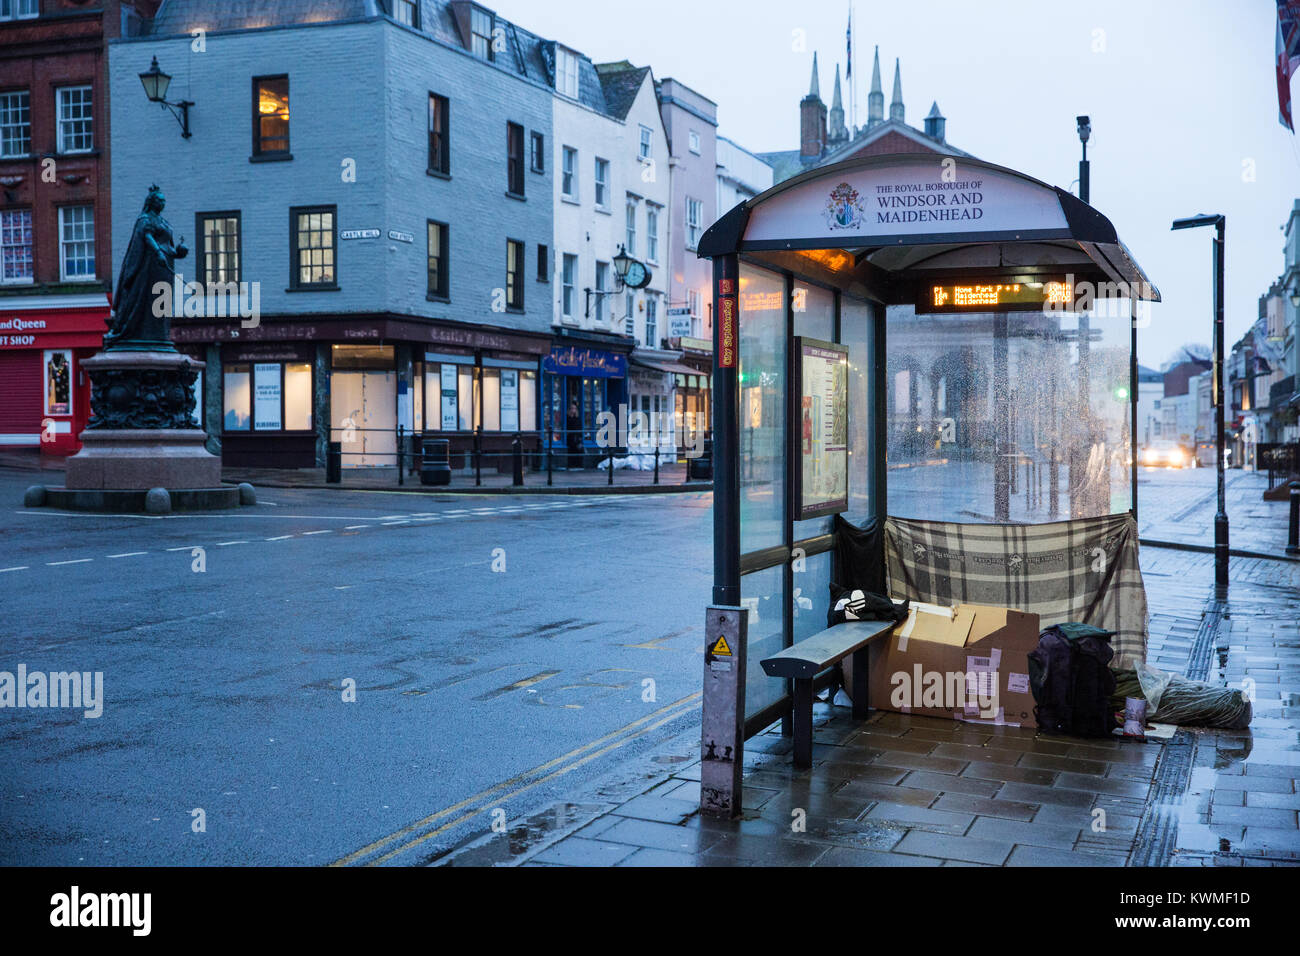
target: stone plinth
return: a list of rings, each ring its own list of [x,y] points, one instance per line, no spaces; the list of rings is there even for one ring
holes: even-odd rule
[[[213,489],[221,486],[221,462],[205,449],[206,435],[193,419],[194,401],[191,388],[204,364],[174,351],[165,351],[159,348],[122,348],[106,350],[81,363],[92,381],[92,423],[79,435],[83,450],[67,460],[66,490]]]
[[[184,489],[215,488],[221,486],[221,461],[205,449],[206,433],[200,429],[88,429],[81,433],[82,451],[67,460],[65,487],[69,489],[122,490],[146,490],[151,488]]]

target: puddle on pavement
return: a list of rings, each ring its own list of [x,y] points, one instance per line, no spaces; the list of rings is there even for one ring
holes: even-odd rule
[[[560,834],[583,826],[610,807],[602,804],[576,804],[560,802],[521,821],[508,824],[506,831],[475,839],[463,848],[454,848],[443,855],[424,861],[426,865],[461,866],[481,867],[509,864],[519,857],[534,850],[540,844]]]

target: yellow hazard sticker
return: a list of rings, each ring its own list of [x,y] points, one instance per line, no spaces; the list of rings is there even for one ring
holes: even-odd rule
[[[711,650],[712,655],[717,656],[733,656],[730,648],[724,636],[720,636],[713,646]]]

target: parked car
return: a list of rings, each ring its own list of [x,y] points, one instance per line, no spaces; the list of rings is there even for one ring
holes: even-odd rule
[[[1158,440],[1146,444],[1141,450],[1139,457],[1139,463],[1146,467],[1158,467],[1173,468],[1196,467],[1196,462],[1192,455],[1177,442],[1170,440]]]

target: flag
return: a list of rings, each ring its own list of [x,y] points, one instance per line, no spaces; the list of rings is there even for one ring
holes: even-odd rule
[[[1276,37],[1276,68],[1279,104],[1279,121],[1294,133],[1295,129],[1291,105],[1290,82],[1292,74],[1300,70],[1300,0],[1277,0],[1278,18]]]
[[[852,64],[852,9],[850,5],[848,24],[846,31],[846,44],[847,58],[846,79],[851,78]]]

